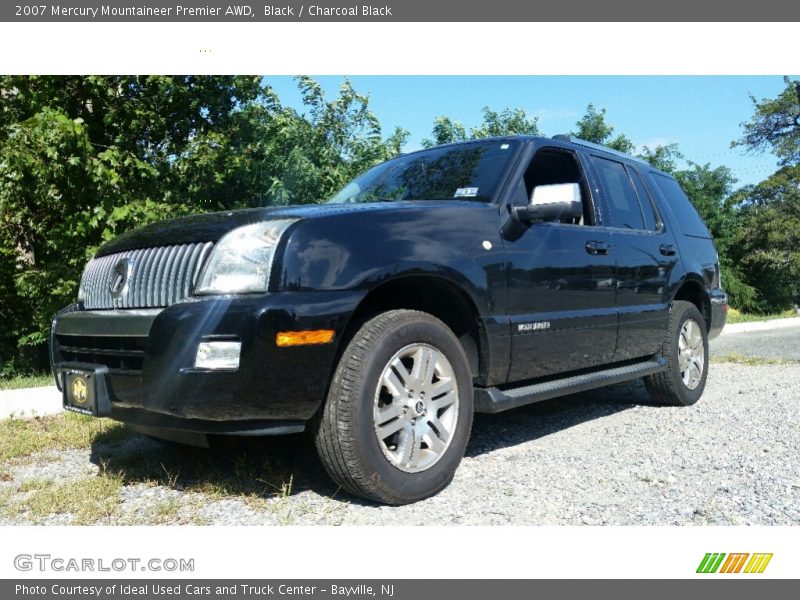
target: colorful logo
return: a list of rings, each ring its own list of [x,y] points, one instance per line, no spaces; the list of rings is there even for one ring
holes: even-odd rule
[[[697,573],[763,573],[773,556],[773,553],[756,553],[752,554],[746,553],[706,553],[696,570]]]
[[[79,404],[85,403],[88,399],[88,387],[86,382],[81,376],[76,376],[73,380],[71,385],[72,397],[75,402]]]

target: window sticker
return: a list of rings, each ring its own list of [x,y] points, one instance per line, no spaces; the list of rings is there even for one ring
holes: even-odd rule
[[[479,187],[466,187],[464,188],[458,188],[454,195],[455,198],[466,197],[474,197],[478,196],[479,191]]]
[[[509,148],[510,146],[510,144],[505,143],[500,146],[501,150],[505,150]]]

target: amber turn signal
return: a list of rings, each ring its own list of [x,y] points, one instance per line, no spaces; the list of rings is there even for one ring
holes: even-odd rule
[[[310,331],[279,332],[276,337],[276,344],[280,347],[285,347],[303,345],[326,344],[331,342],[334,338],[335,330],[312,330]]]

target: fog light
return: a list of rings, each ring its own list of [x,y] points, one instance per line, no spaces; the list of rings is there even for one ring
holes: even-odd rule
[[[195,368],[217,370],[233,370],[238,369],[240,361],[241,346],[241,342],[235,341],[214,341],[210,342],[201,342],[198,347],[195,362]]]

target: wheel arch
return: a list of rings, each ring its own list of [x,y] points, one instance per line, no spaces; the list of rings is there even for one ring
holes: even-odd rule
[[[399,309],[418,310],[432,315],[449,327],[459,341],[467,357],[473,380],[480,380],[488,360],[485,354],[488,345],[476,303],[463,288],[451,280],[437,275],[417,274],[399,275],[383,282],[371,289],[361,301],[350,319],[345,336],[349,339],[363,323],[377,314],[390,310]]]
[[[703,283],[703,278],[688,276],[680,283],[673,294],[672,301],[681,300],[689,302],[696,306],[705,320],[707,331],[711,326],[711,303],[709,294]]]

